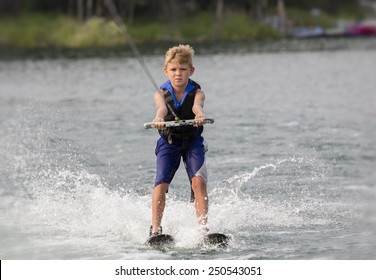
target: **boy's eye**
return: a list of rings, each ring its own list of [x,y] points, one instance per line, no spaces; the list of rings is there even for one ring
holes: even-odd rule
[[[180,69],[176,68],[170,68],[170,71],[175,72],[179,70],[182,71],[187,71],[187,68],[178,68]]]

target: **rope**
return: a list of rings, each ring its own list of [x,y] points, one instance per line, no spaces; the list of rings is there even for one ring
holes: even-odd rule
[[[159,88],[142,57],[133,39],[128,32],[125,24],[119,15],[115,6],[112,0],[105,0],[105,4],[107,7],[114,20],[117,25],[123,32],[127,41],[129,44],[132,50],[142,67],[152,84],[158,92]]]
[[[124,22],[119,15],[113,1],[111,0],[105,0],[105,4],[110,13],[118,27],[123,31],[124,35],[132,50],[149,79],[156,90],[159,91],[159,88],[156,82],[151,74],[138,49],[135,42],[128,32],[126,26]],[[179,118],[169,104],[166,101],[166,104],[167,108],[171,111],[176,121],[179,121]]]

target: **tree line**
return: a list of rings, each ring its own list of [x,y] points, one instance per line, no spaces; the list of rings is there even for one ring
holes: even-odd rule
[[[226,11],[231,9],[242,10],[254,19],[259,20],[271,9],[282,14],[285,7],[291,8],[308,10],[316,8],[330,14],[336,15],[342,7],[353,7],[358,5],[359,0],[230,0],[125,0],[21,0],[0,0],[0,16],[18,16],[25,12],[33,12],[62,14],[71,16],[81,20],[85,20],[94,16],[101,17],[105,17],[109,15],[106,5],[107,1],[113,2],[116,7],[119,14],[128,24],[132,24],[136,20],[153,19],[176,23],[181,16],[187,17],[191,13],[204,12],[209,13],[213,13],[219,20]]]

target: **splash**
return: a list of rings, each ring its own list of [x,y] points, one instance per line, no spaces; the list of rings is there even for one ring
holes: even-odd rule
[[[36,236],[48,236],[53,239],[79,237],[103,237],[107,240],[115,239],[133,243],[142,243],[146,235],[150,212],[149,207],[149,196],[138,196],[109,185],[100,173],[96,171],[96,166],[104,166],[95,159],[86,157],[88,154],[73,140],[63,134],[54,121],[55,116],[51,118],[49,113],[34,107],[22,107],[16,119],[11,120],[5,124],[5,133],[1,140],[0,156],[2,157],[1,173],[6,180],[2,181],[1,188],[2,194],[8,194],[6,198],[2,195],[0,206],[0,211],[4,213],[2,217],[3,224],[11,226],[22,227],[22,231],[27,231]]]
[[[224,194],[235,199],[242,199],[248,192],[243,188],[247,188],[247,183],[253,179],[258,175],[264,175],[261,173],[266,172],[266,174],[270,174],[270,171],[276,171],[279,166],[285,163],[294,163],[301,164],[304,159],[303,157],[299,158],[291,157],[293,158],[279,160],[275,163],[271,163],[265,164],[255,168],[250,172],[244,172],[240,174],[236,174],[228,179],[224,180],[217,184],[216,188],[212,191],[211,196],[217,196],[219,192],[219,194]],[[298,168],[297,166],[293,168]],[[267,181],[264,182],[267,183]]]
[[[8,132],[1,140],[0,154],[4,160],[1,165],[1,171],[8,180],[2,182],[6,187],[1,190],[2,196],[0,205],[3,212],[2,224],[19,226],[25,234],[34,236],[44,244],[47,239],[53,244],[62,240],[71,242],[74,248],[81,248],[83,243],[94,251],[103,246],[108,254],[108,248],[112,248],[115,253],[119,253],[119,245],[125,251],[131,251],[133,256],[138,255],[147,236],[151,217],[151,192],[133,192],[126,188],[119,188],[106,181],[100,168],[103,164],[90,156],[79,144],[59,131],[53,121],[45,121],[45,116],[32,111],[34,118],[19,120],[9,126]],[[246,245],[257,236],[265,237],[271,233],[298,232],[319,229],[335,223],[340,223],[349,212],[346,205],[336,204],[325,198],[326,192],[319,184],[317,166],[307,157],[288,157],[283,159],[263,164],[238,173],[224,180],[210,183],[209,190],[209,227],[212,232],[222,232],[232,236],[235,244]],[[187,202],[185,197],[175,196],[171,193],[167,197],[167,203],[163,220],[164,231],[175,236],[178,249],[195,250],[201,237],[195,216],[194,205]],[[233,249],[239,248],[232,244]],[[6,193],[10,194],[4,199]]]
[[[325,197],[324,190],[316,183],[320,182],[316,177],[316,171],[312,173],[312,160],[301,157],[290,157],[275,162],[264,164],[253,169],[233,176],[220,182],[216,182],[209,195],[210,201],[210,217],[209,221],[212,227],[221,231],[244,234],[250,236],[267,231],[297,231],[303,229],[315,229],[344,221],[351,211],[346,204],[336,203]]]

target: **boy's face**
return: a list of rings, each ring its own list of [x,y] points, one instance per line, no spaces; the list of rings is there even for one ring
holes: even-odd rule
[[[194,67],[189,64],[181,64],[174,60],[173,60],[167,64],[164,69],[164,72],[167,77],[170,81],[174,88],[175,87],[184,87],[187,85],[189,78],[194,72]]]

